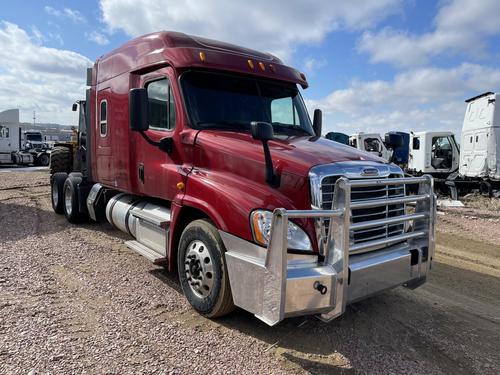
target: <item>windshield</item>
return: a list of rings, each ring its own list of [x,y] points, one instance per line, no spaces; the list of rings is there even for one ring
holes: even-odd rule
[[[200,129],[207,129],[212,128],[234,130],[249,130],[251,121],[264,121],[272,124],[275,133],[291,135],[314,135],[312,127],[303,101],[295,84],[290,84],[230,74],[195,71],[191,71],[184,74],[181,79],[181,83],[187,108],[193,127]]]
[[[30,141],[40,142],[42,141],[42,137],[41,134],[37,133],[27,133],[26,135],[26,139]]]

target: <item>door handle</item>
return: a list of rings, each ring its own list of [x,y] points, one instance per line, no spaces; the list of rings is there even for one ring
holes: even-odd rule
[[[143,184],[144,182],[144,164],[142,163],[140,163],[138,169],[138,175],[139,179]]]

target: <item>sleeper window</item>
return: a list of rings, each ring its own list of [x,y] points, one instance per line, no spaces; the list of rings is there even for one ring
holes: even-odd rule
[[[100,104],[100,135],[104,137],[105,136],[107,135],[107,103],[104,99]]]
[[[174,101],[172,91],[168,79],[162,79],[160,80],[154,81],[148,84],[147,87],[149,106],[150,126],[152,128],[169,130],[175,128],[175,117],[176,119]]]

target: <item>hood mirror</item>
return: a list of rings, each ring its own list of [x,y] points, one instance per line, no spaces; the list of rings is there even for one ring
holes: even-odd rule
[[[266,122],[251,122],[251,133],[253,138],[257,140],[266,141],[272,140],[274,137],[274,133],[273,128],[271,124]]]
[[[314,110],[313,123],[313,129],[316,137],[321,137],[322,129],[322,112],[320,109],[316,109]]]

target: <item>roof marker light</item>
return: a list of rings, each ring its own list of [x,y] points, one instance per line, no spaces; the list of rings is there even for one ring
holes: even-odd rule
[[[259,66],[262,71],[265,71],[265,67],[264,63],[260,62],[258,64]]]
[[[248,66],[252,69],[254,69],[254,64],[252,60],[250,59],[247,60]]]
[[[276,71],[276,70],[273,64],[270,64],[269,66],[272,72],[275,73]]]
[[[202,62],[205,62],[206,57],[204,52],[199,52],[199,57]]]

